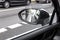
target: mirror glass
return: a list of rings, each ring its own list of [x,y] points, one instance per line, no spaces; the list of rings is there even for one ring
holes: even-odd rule
[[[45,10],[41,9],[42,10],[36,9],[25,9],[23,10],[18,14],[21,20],[22,20],[30,24],[36,24],[34,25],[39,24],[40,24],[44,25],[48,23],[49,23],[49,15]]]

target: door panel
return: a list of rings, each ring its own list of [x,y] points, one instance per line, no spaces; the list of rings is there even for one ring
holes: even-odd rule
[[[25,0],[9,0],[12,2],[23,2],[27,0]]]
[[[11,0],[11,5],[20,5],[24,3],[25,2],[27,1],[25,0]]]
[[[56,28],[57,26],[60,26],[59,23],[53,24],[53,25],[50,25],[42,28],[40,28],[34,31],[21,36],[18,36],[19,37],[13,38],[12,40],[32,40],[32,39],[35,40],[38,39],[40,37],[41,38],[41,37],[47,38],[48,36],[49,35],[49,38],[50,36],[54,36],[54,35],[57,30]],[[44,37],[44,35],[47,36],[47,37]],[[47,34],[46,33],[47,33]],[[46,34],[46,35],[45,34]],[[50,34],[50,35],[49,34]]]

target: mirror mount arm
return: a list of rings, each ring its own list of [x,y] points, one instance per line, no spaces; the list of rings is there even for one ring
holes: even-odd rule
[[[52,0],[54,7],[56,11],[57,17],[57,22],[60,22],[60,8],[58,0]]]
[[[53,21],[53,20],[56,10],[54,8],[51,18],[49,25],[51,25]]]

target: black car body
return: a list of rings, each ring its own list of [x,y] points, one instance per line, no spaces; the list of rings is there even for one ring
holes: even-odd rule
[[[36,0],[37,3],[50,3],[52,1],[50,0]]]
[[[0,0],[0,5],[2,5],[6,8],[10,7],[12,5],[19,5],[28,4],[32,1],[30,0]]]

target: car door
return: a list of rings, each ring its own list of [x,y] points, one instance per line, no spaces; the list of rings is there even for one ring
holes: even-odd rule
[[[57,3],[59,2],[56,0],[52,0],[53,4],[54,4],[54,8],[50,21],[49,25],[45,25],[44,27],[37,28],[37,29],[25,34],[24,35],[13,38],[12,40],[53,40],[54,37],[57,32],[60,25],[59,21],[60,23],[60,18],[59,20],[60,16],[58,15],[60,12],[59,13],[60,8],[59,10],[59,5]]]
[[[25,3],[25,0],[10,0],[12,6],[13,5],[19,5],[23,4],[24,1]]]
[[[40,26],[40,27],[28,32],[24,33],[24,35],[21,35],[16,37],[10,40],[53,40],[53,38],[55,35],[57,31],[57,26],[59,26],[60,24],[58,23],[56,23],[56,21],[51,24],[53,25],[46,25],[43,27]],[[29,24],[28,27],[30,26]],[[56,18],[56,15],[55,16]],[[54,19],[55,19],[55,18],[54,17]]]
[[[27,0],[17,0],[19,4],[24,4],[26,1]]]

